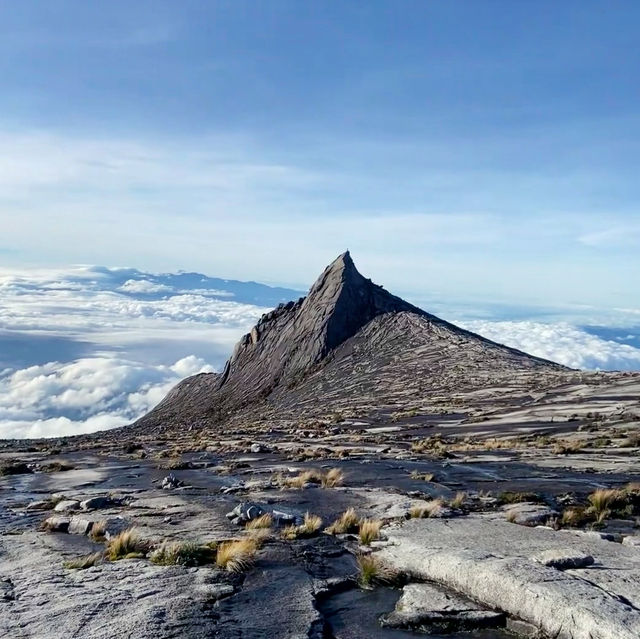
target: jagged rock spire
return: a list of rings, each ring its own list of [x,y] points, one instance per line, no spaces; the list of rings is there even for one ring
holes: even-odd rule
[[[172,423],[191,419],[219,422],[246,406],[268,397],[283,396],[328,362],[332,353],[338,353],[352,338],[364,340],[364,347],[369,353],[368,367],[384,363],[376,353],[393,343],[392,351],[416,353],[416,347],[429,348],[430,343],[445,343],[459,354],[460,361],[469,362],[488,353],[523,366],[539,365],[541,361],[519,352],[494,343],[450,324],[394,296],[359,273],[348,250],[329,264],[311,288],[307,296],[280,306],[265,315],[236,345],[222,375],[203,374],[183,381],[150,413],[136,423],[142,426],[153,426],[168,421]],[[374,325],[375,341],[367,329]],[[441,354],[442,345],[435,349]]]
[[[421,310],[392,295],[363,276],[358,272],[348,250],[329,264],[302,300],[282,306],[268,314],[238,343],[226,367],[220,386],[222,391],[245,389],[244,393],[264,393],[276,383],[297,378],[317,364],[333,349],[352,336],[371,319],[383,313],[409,311],[424,314]]]

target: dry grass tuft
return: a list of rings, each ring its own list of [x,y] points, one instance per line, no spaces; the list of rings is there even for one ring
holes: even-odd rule
[[[324,488],[332,488],[338,486],[342,484],[344,479],[344,473],[338,468],[331,468],[327,472],[322,479],[321,484]]]
[[[97,552],[92,554],[91,554],[63,562],[64,568],[80,570],[92,567],[100,563],[104,558],[104,552]]]
[[[432,482],[436,476],[432,473],[421,473],[417,470],[413,470],[410,474],[410,478],[416,480],[420,480],[428,482]]]
[[[360,543],[364,545],[370,545],[372,541],[379,539],[383,521],[380,520],[364,519],[360,522],[359,533]]]
[[[273,524],[273,517],[270,513],[266,513],[261,516],[247,522],[245,526],[246,530],[266,529],[270,528]]]
[[[89,533],[89,537],[94,541],[99,542],[105,542],[105,536],[107,524],[106,520],[99,520],[101,521],[94,522]]]
[[[627,491],[619,489],[598,489],[591,494],[588,498],[590,504],[589,511],[595,515],[597,523],[603,523],[605,519],[611,515],[614,509],[627,503]]]
[[[516,523],[517,517],[517,511],[515,510],[508,510],[506,514],[506,520],[511,523]]]
[[[249,530],[248,535],[252,540],[254,540],[258,547],[261,547],[271,535],[271,529],[265,528],[257,528]]]
[[[302,488],[307,484],[315,484],[320,485],[324,488],[331,488],[341,485],[344,479],[344,475],[340,469],[333,468],[325,473],[317,469],[309,469],[304,471],[293,477],[286,477],[281,474],[274,476],[272,481],[282,488],[298,489]]]
[[[466,501],[467,497],[467,493],[459,490],[454,498],[450,501],[450,505],[452,508],[459,509],[463,507]]]
[[[182,565],[188,567],[198,566],[213,563],[215,556],[215,550],[206,545],[201,545],[191,542],[164,542],[150,554],[149,558],[152,563],[159,565]]]
[[[565,526],[576,527],[580,526],[587,522],[590,518],[584,507],[570,507],[563,511],[560,523]]]
[[[558,455],[565,455],[578,453],[586,446],[586,442],[582,440],[559,440],[553,447],[551,453]]]
[[[326,532],[333,535],[340,534],[354,533],[358,531],[360,523],[360,518],[358,517],[354,508],[349,508],[330,526],[326,530]]]
[[[316,535],[322,526],[322,519],[318,515],[314,515],[307,512],[305,515],[303,523],[298,526],[288,526],[283,529],[282,534],[285,539],[291,540],[299,538],[307,538]]]
[[[255,556],[258,549],[258,544],[253,538],[245,538],[243,539],[224,542],[218,546],[216,556],[216,563],[218,567],[233,573],[239,573],[244,572],[252,566],[255,560]]]
[[[357,563],[359,571],[358,583],[361,588],[371,588],[376,585],[393,585],[398,583],[399,579],[398,573],[383,563],[372,554],[361,554],[357,556]]]
[[[444,508],[444,503],[442,499],[438,498],[422,505],[418,505],[411,508],[409,512],[411,518],[426,518],[438,516]]]
[[[114,561],[125,558],[141,557],[145,555],[149,548],[149,544],[141,538],[136,528],[129,528],[110,540],[107,545],[106,553],[107,557],[110,561]]]

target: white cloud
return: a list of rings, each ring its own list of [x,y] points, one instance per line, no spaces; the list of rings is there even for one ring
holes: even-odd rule
[[[524,351],[534,355],[560,363],[573,368],[612,370],[640,370],[640,349],[597,337],[566,323],[547,324],[529,321],[501,321],[495,322],[483,321],[467,321],[460,324],[465,328],[480,334],[492,340]]]
[[[207,278],[194,275],[190,281],[192,288],[182,288],[166,283],[175,275],[158,276],[136,272],[132,269],[107,269],[100,267],[76,267],[67,269],[0,271],[0,438],[68,435],[115,427],[131,422],[157,404],[175,383],[187,376],[220,367],[241,335],[249,329],[267,308],[231,301],[232,293],[212,288]]]
[[[169,366],[152,366],[137,362],[114,358],[87,358],[64,364],[52,362],[19,370],[0,379],[0,438],[24,437],[45,437],[76,434],[124,425],[141,416],[161,400],[171,387],[186,376],[214,370],[202,360],[192,355],[184,358]]]
[[[586,233],[578,237],[578,241],[585,245],[598,248],[603,247],[636,247],[640,241],[640,224],[624,224]]]
[[[172,287],[161,284],[157,284],[146,280],[127,280],[123,285],[119,287],[120,291],[128,293],[139,294],[164,293],[168,293],[172,291]]]

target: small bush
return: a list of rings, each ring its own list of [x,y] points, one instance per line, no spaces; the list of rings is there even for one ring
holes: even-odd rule
[[[218,546],[216,556],[216,562],[217,566],[230,572],[235,573],[240,573],[246,571],[253,565],[258,548],[256,541],[250,538],[224,542]]]
[[[104,559],[104,552],[97,552],[95,553],[69,560],[64,562],[63,566],[68,569],[73,569],[80,570],[89,568],[98,564]]]
[[[326,530],[326,532],[333,535],[340,534],[354,533],[359,530],[360,520],[354,508],[349,508],[330,526]]]
[[[359,529],[359,535],[360,543],[364,545],[370,545],[372,541],[379,539],[381,527],[382,527],[382,521],[369,519],[365,519],[361,521]]]

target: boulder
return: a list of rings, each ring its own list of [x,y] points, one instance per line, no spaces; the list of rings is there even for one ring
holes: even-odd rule
[[[80,507],[80,502],[77,500],[63,500],[58,502],[54,508],[55,512],[68,512],[78,510]]]
[[[558,516],[558,512],[551,508],[542,504],[526,502],[507,505],[503,509],[508,520],[513,523],[529,526],[535,526],[546,523],[550,518]]]
[[[298,525],[302,522],[302,518],[295,514],[275,509],[271,511],[273,517],[275,525]]]
[[[85,511],[90,510],[106,508],[113,505],[114,502],[110,496],[97,496],[83,501],[80,504],[80,508]]]
[[[460,596],[427,583],[415,583],[406,585],[394,611],[382,618],[381,622],[383,626],[413,630],[418,630],[429,633],[436,631],[443,632],[456,632],[503,625],[505,616],[503,613],[485,609],[470,601]]]
[[[104,537],[108,540],[116,536],[125,530],[131,527],[131,522],[123,517],[113,517],[105,519]]]
[[[592,556],[575,549],[568,548],[566,549],[551,549],[532,556],[533,560],[543,565],[561,570],[583,568],[591,565],[595,562]]]
[[[174,489],[179,487],[184,486],[184,482],[180,480],[172,473],[171,473],[162,479],[161,486],[162,489]]]
[[[597,538],[576,535],[569,531],[556,531],[537,527],[519,526],[481,514],[471,514],[467,517],[448,520],[428,519],[411,519],[398,526],[389,527],[384,531],[392,544],[378,551],[381,560],[391,568],[418,578],[439,583],[489,608],[503,611],[534,626],[542,635],[563,639],[638,639],[640,635],[640,554],[636,549],[619,544],[606,543]],[[598,557],[598,565],[590,565],[578,570],[558,570],[531,560],[533,556],[552,550],[566,550]]]
[[[51,532],[67,532],[70,524],[70,519],[66,517],[58,516],[51,516],[44,521],[44,525],[45,529]]]
[[[67,532],[71,534],[76,534],[85,535],[89,533],[94,523],[92,520],[82,517],[74,516],[70,519]]]
[[[636,535],[631,535],[623,538],[622,543],[623,544],[627,546],[635,547],[640,548],[640,536]]]
[[[47,510],[51,509],[53,505],[50,500],[37,500],[29,503],[26,507],[26,511],[41,510]]]
[[[236,506],[233,510],[226,514],[226,517],[236,524],[240,525],[264,515],[266,512],[264,508],[258,504],[253,502],[242,502]]]
[[[264,453],[269,452],[269,448],[263,444],[259,443],[253,443],[250,448],[250,451],[255,454],[256,453]]]

